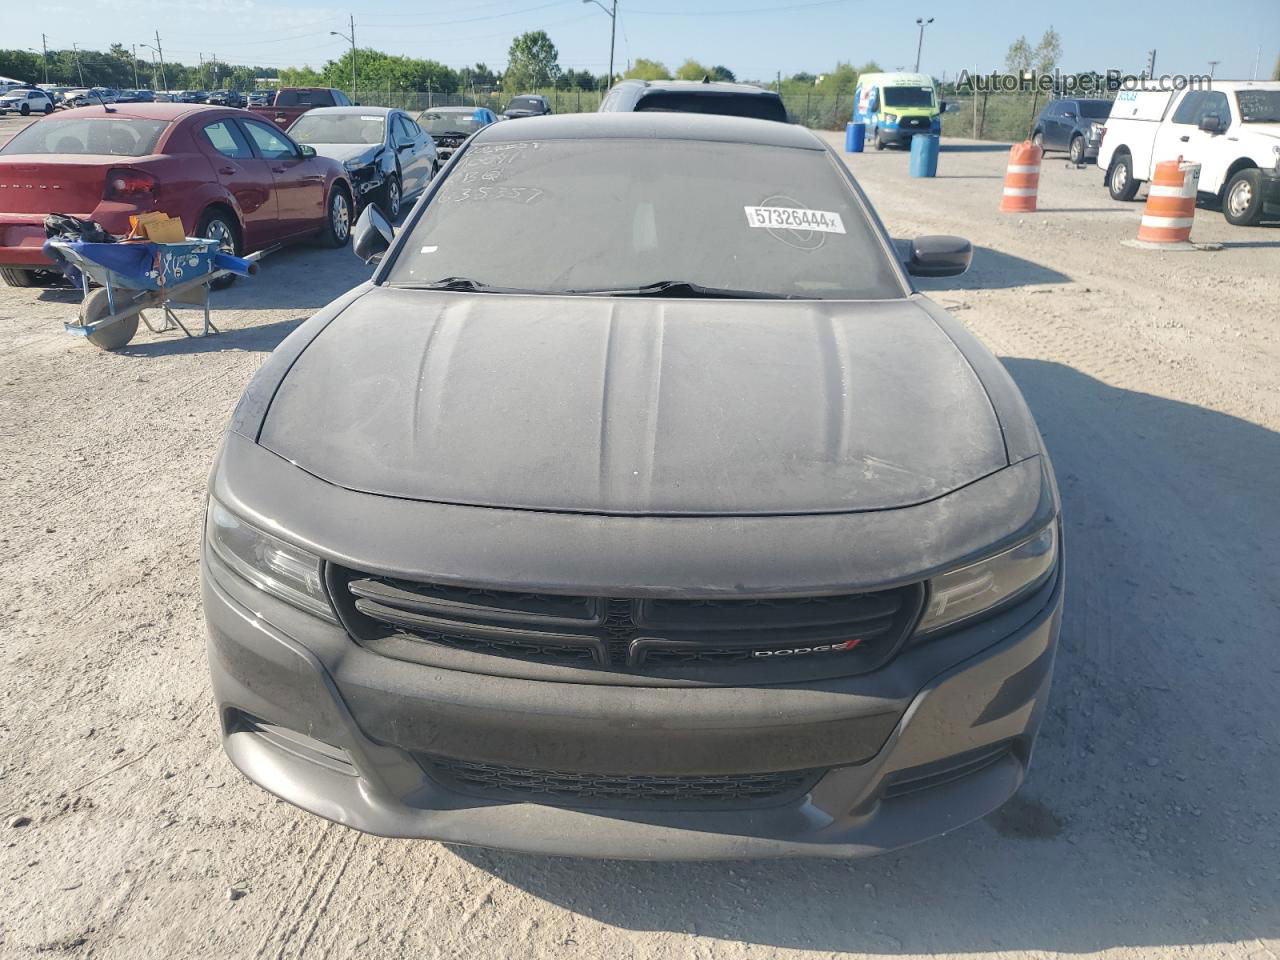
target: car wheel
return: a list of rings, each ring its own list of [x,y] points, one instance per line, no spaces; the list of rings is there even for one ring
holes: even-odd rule
[[[326,223],[320,234],[320,239],[323,245],[333,248],[341,248],[349,242],[351,227],[351,200],[343,187],[335,184],[331,191],[327,207]]]
[[[1140,182],[1134,179],[1132,175],[1132,159],[1127,153],[1118,156],[1113,160],[1107,176],[1107,183],[1109,194],[1112,199],[1119,201],[1131,201],[1136,195]]]
[[[8,267],[0,267],[0,280],[6,285],[12,287],[31,287],[39,285],[35,271],[22,268]]]
[[[1261,173],[1256,167],[1239,171],[1230,178],[1223,193],[1222,208],[1225,219],[1233,225],[1256,225],[1262,217],[1262,206]]]
[[[1033,134],[1031,139],[1033,144],[1038,147],[1043,151],[1043,132],[1037,129]]]
[[[402,195],[399,177],[393,174],[388,179],[384,187],[381,208],[388,219],[394,223],[399,216],[402,203]]]
[[[86,337],[90,343],[102,350],[113,351],[125,346],[135,335],[138,327],[139,313],[135,313],[129,317],[94,331]],[[88,325],[109,314],[110,308],[107,288],[97,288],[92,291],[82,304],[80,312],[80,320],[83,325]]]
[[[19,113],[23,116],[28,116],[31,112],[29,104],[25,103],[19,108]]]
[[[885,145],[883,140],[879,131],[877,131],[874,138],[874,150],[881,151],[885,149]]]
[[[51,103],[47,103],[44,108],[44,112],[47,116],[54,112],[54,105]]]
[[[202,218],[196,232],[198,237],[216,241],[223,252],[238,256],[240,251],[239,231],[238,226],[230,215],[222,210],[215,209],[206,212]],[[233,273],[210,282],[209,286],[211,290],[225,289],[233,285],[236,277]]]
[[[1085,152],[1084,137],[1077,135],[1070,141],[1069,152],[1069,158],[1072,163],[1078,165],[1082,165],[1085,160]]]

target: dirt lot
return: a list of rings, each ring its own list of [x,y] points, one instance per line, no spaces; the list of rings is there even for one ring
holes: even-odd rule
[[[1028,787],[999,814],[939,840],[871,861],[668,865],[554,860],[367,837],[298,812],[245,782],[222,757],[207,682],[196,561],[205,479],[224,423],[250,374],[300,319],[368,274],[348,252],[301,248],[269,259],[259,277],[217,297],[222,337],[194,341],[142,333],[129,350],[109,356],[61,332],[76,303],[70,292],[0,289],[0,821],[0,956],[185,957],[824,957],[837,955],[1038,958],[1053,956],[1280,958],[1280,577],[1280,228],[1231,229],[1216,212],[1200,211],[1194,237],[1226,244],[1219,253],[1161,254],[1127,249],[1142,208],[1109,201],[1097,173],[1046,160],[1039,213],[1019,217],[996,213],[1006,153],[991,145],[951,143],[935,181],[910,181],[902,152],[858,155],[851,162],[895,236],[955,231],[979,245],[971,273],[929,286],[1002,357],[1034,408],[1055,460],[1066,516],[1069,593],[1053,703]]]

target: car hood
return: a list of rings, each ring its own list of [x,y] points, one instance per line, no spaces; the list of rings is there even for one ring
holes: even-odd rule
[[[520,118],[535,116],[541,116],[542,112],[537,110],[525,109],[511,109],[503,112],[503,116],[509,119]]]
[[[1001,429],[984,388],[958,348],[916,302],[752,301],[530,296],[433,292],[378,287],[352,304],[320,333],[291,368],[270,405],[258,442],[313,475],[348,489],[406,499],[542,511],[664,515],[793,514],[882,510],[931,500],[1007,466]]]
[[[327,144],[308,144],[316,150],[317,155],[335,160],[340,163],[352,160],[359,160],[365,163],[372,162],[376,154],[383,149],[383,145],[355,144]]]

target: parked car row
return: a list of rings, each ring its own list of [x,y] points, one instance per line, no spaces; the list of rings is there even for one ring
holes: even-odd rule
[[[45,215],[57,212],[95,220],[110,234],[127,234],[130,215],[159,210],[182,220],[187,235],[215,239],[229,252],[243,254],[281,243],[314,237],[332,246],[347,243],[359,196],[352,173],[335,159],[318,156],[314,147],[299,143],[273,124],[240,110],[174,103],[118,104],[109,111],[94,107],[65,110],[32,122],[0,148],[0,279],[10,286],[32,286],[51,279],[50,262],[43,252]]]

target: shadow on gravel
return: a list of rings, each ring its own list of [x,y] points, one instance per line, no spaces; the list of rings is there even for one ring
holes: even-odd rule
[[[1004,358],[1044,430],[1061,489],[1065,522],[1067,605],[1052,698],[1028,786],[988,820],[907,850],[863,861],[775,861],[679,864],[538,858],[460,847],[451,852],[523,890],[595,920],[625,929],[670,931],[782,948],[888,956],[1020,951],[1078,954],[1135,949],[1148,955],[1272,957],[1258,940],[1280,936],[1280,865],[1275,797],[1280,793],[1280,723],[1272,706],[1280,671],[1280,591],[1272,574],[1280,562],[1280,435],[1247,421],[1153,395],[1118,389],[1065,365],[1032,359]]]
[[[154,335],[141,326],[136,339],[127,346],[116,351],[117,355],[142,357],[171,356],[232,351],[269,353],[307,318],[299,317],[293,319],[274,322],[257,326],[226,330],[221,333],[187,338],[179,330]],[[199,312],[184,311],[178,316],[189,329],[197,333],[202,325]]]
[[[950,278],[914,278],[917,287],[923,292],[971,289],[1001,289],[1015,287],[1070,283],[1072,278],[1043,264],[982,246],[974,246],[971,268],[965,274]],[[894,242],[903,258],[909,253],[909,240],[894,239]]]

